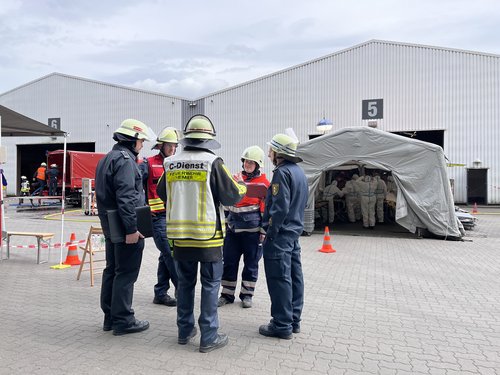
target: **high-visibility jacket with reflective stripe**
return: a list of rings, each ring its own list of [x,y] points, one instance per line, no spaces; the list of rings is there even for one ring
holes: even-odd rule
[[[157,155],[147,158],[148,173],[147,184],[147,190],[148,204],[152,212],[165,212],[165,204],[159,197],[156,189],[158,182],[164,171],[163,164],[163,157],[161,154],[157,154]]]
[[[235,232],[255,232],[260,231],[262,220],[261,212],[264,212],[264,198],[258,198],[245,196],[242,200],[233,206],[228,206],[224,208],[229,212],[226,219],[230,229]],[[269,187],[269,182],[265,174],[259,174],[261,175],[251,178],[244,175],[244,182],[261,183]]]
[[[215,206],[213,194],[211,190],[210,181],[213,162],[217,159],[216,155],[208,153],[198,153],[182,152],[165,159],[164,164],[167,187],[167,237],[175,242],[176,247],[189,247],[206,248],[222,246],[224,234],[222,230],[217,228],[225,228],[221,208]],[[221,220],[220,227],[217,226],[217,220]]]
[[[40,180],[46,180],[46,174],[47,168],[42,166],[38,168],[36,172],[36,178]]]

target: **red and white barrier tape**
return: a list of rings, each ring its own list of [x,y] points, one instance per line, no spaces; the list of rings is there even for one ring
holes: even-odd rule
[[[37,245],[12,245],[11,243],[10,248],[30,248],[34,249],[37,248]],[[67,247],[70,245],[75,245],[83,243],[84,243],[88,240],[84,239],[86,240],[81,240],[70,242],[68,242],[64,243],[63,247]],[[59,248],[61,247],[61,243],[56,243],[50,246],[52,248]],[[48,244],[44,243],[41,243],[40,246],[42,248],[49,248]],[[4,241],[3,246],[6,246],[6,243]]]

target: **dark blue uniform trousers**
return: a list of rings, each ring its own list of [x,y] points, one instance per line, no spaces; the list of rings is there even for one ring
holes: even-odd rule
[[[301,250],[297,236],[279,234],[273,241],[267,239],[264,243],[263,254],[267,285],[271,301],[271,312],[273,329],[284,334],[291,334],[293,327],[299,327],[300,325],[304,296],[304,285],[300,254]]]
[[[157,283],[154,287],[154,291],[155,297],[162,298],[168,291],[170,287],[170,279],[177,290],[178,278],[166,233],[166,213],[160,213],[152,216],[153,230],[153,237],[156,247],[159,249],[160,253],[158,260],[157,279]]]
[[[242,279],[239,297],[242,301],[245,297],[253,297],[255,287],[258,277],[258,263],[262,256],[262,248],[259,244],[260,232],[240,232],[236,233],[228,230],[224,239],[223,258],[223,262],[224,266],[223,271],[222,282],[223,292],[220,294],[229,301],[234,303],[236,283],[238,275],[238,271],[241,255],[243,255],[244,265],[242,273]]]
[[[200,265],[201,293],[201,298],[200,315],[198,321],[201,333],[200,345],[205,346],[212,343],[216,340],[219,325],[217,309],[218,295],[223,268],[222,261],[215,262],[179,261],[175,261],[178,274],[177,320],[178,332],[178,338],[186,338],[191,332],[194,326],[194,311],[195,288],[197,280],[198,264]]]
[[[113,244],[108,237],[105,241],[106,253],[106,266],[103,273],[101,292],[101,307],[105,316],[105,323],[111,323],[113,329],[120,330],[128,327],[134,324],[135,320],[134,313],[132,306],[134,284],[137,280],[142,260],[144,245],[144,239],[140,239],[137,244],[131,244],[119,243]]]

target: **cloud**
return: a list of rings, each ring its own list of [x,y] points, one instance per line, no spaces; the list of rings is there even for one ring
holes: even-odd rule
[[[493,0],[478,0],[473,3],[463,0],[423,0],[416,2],[393,0],[368,1],[288,0],[237,2],[226,0],[192,3],[151,0],[136,1],[128,0],[93,0],[70,2],[63,0],[0,0],[0,93],[52,72],[58,72],[123,85],[145,88],[187,98],[193,98],[324,56],[371,39],[380,39],[500,53],[497,36],[500,32],[500,2]]]

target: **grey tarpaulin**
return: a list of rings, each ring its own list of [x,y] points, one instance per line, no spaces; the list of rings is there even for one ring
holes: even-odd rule
[[[314,194],[323,171],[347,164],[365,164],[370,167],[391,171],[398,188],[396,207],[396,222],[414,234],[417,228],[423,228],[438,236],[460,237],[450,184],[447,176],[445,157],[442,148],[436,145],[404,137],[368,127],[353,127],[344,129],[312,139],[299,145],[297,153],[304,161],[300,163],[308,179],[309,189],[309,197],[306,212],[314,209]],[[305,216],[305,230],[311,232],[314,227],[314,214]]]

